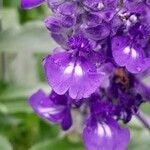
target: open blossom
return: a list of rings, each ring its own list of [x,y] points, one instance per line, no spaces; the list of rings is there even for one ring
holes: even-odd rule
[[[128,36],[117,36],[112,39],[112,51],[114,59],[119,66],[125,66],[128,71],[132,73],[139,73],[144,71],[150,67],[150,58],[146,57],[146,55],[144,51],[144,49],[140,43],[136,43],[136,40],[135,42]],[[120,59],[121,58],[123,59]]]
[[[137,114],[141,104],[145,102],[150,102],[150,87],[149,87],[143,83],[143,78],[150,75],[150,1],[148,0],[74,0],[21,0],[21,7],[25,9],[30,9],[46,3],[55,15],[47,17],[44,22],[47,29],[51,37],[58,43],[60,47],[56,48],[53,53],[47,56],[43,60],[43,65],[46,78],[52,89],[52,93],[48,96],[41,90],[38,91],[29,98],[29,104],[35,112],[39,116],[47,121],[59,124],[64,131],[70,128],[72,124],[72,119],[71,112],[72,108],[80,110],[85,109],[84,117],[87,117],[84,119],[83,140],[86,150],[126,150],[130,141],[130,133],[128,128],[123,128],[119,121],[122,121],[123,124],[127,124],[132,118],[132,116]]]
[[[106,78],[107,74],[104,70],[104,68],[102,71],[102,65],[100,60],[98,60],[94,59],[100,55],[101,54],[94,52],[92,52],[93,50],[88,40],[81,36],[74,36],[74,37],[70,39],[69,44],[72,49],[67,52],[62,52],[54,54],[49,56],[44,59],[44,66],[46,77],[49,83],[55,92],[61,95],[66,93],[68,91],[71,98],[75,99],[88,98],[91,94],[95,92],[95,91],[104,80]]]
[[[72,121],[70,109],[70,104],[69,104],[67,96],[63,95],[59,95],[52,91],[50,95],[48,96],[46,96],[44,92],[41,90],[38,91],[30,97],[29,102],[29,103],[33,109],[39,116],[48,121],[49,121],[60,124],[62,128],[62,129],[67,130],[72,125]]]
[[[128,129],[126,128],[122,128],[118,125],[117,121],[111,119],[107,119],[105,122],[101,122],[96,120],[88,120],[88,122],[85,128],[84,129],[83,133],[83,137],[86,147],[87,150],[100,150],[98,149],[104,150],[108,150],[106,149],[113,150],[121,150],[126,149],[128,144],[130,140],[130,134]]]

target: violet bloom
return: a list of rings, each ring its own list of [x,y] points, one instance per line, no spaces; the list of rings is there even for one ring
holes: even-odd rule
[[[100,149],[105,150],[125,150],[130,141],[130,133],[128,129],[126,128],[121,128],[117,121],[112,118],[115,116],[115,107],[112,102],[107,101],[106,99],[97,93],[93,94],[92,94],[89,101],[90,104],[91,116],[87,121],[86,125],[83,132],[83,139],[87,150],[96,150]]]
[[[129,129],[120,127],[120,120],[123,124],[127,124],[132,118],[132,116],[137,114],[142,103],[150,102],[150,87],[142,82],[145,76],[150,76],[150,1],[136,0],[65,0],[21,0],[21,8],[28,9],[39,6],[44,3],[46,3],[55,15],[46,18],[45,25],[50,35],[60,46],[55,49],[53,53],[47,56],[43,60],[43,64],[46,78],[53,91],[47,97],[41,89],[29,98],[29,103],[32,108],[39,116],[47,121],[59,124],[63,130],[69,129],[72,124],[71,112],[72,108],[80,110],[81,113],[85,109],[83,114],[84,120],[83,140],[86,150],[126,150],[130,140],[130,134]]]
[[[139,2],[131,2],[127,1],[126,3],[126,7],[123,13],[122,14],[125,18],[126,16],[124,29],[122,30],[123,34],[124,35],[115,36],[112,40],[112,51],[114,59],[119,66],[125,66],[128,71],[132,73],[140,73],[146,70],[150,67],[150,59],[146,51],[146,47],[149,39],[150,31],[149,29],[150,11],[144,3]]]
[[[150,67],[150,58],[147,58],[142,47],[137,43],[136,45],[135,41],[133,44],[132,41],[129,36],[117,36],[119,37],[114,37],[112,40],[112,51],[114,59],[119,66],[125,66],[129,72],[134,73],[139,73],[144,71]]]
[[[100,150],[98,149],[105,150],[125,150],[130,141],[130,135],[129,130],[125,128],[121,128],[118,124],[117,121],[110,119],[108,119],[108,120],[104,122],[100,122],[96,120],[88,120],[88,122],[85,128],[84,127],[83,136],[84,142],[87,150]]]
[[[58,95],[54,92],[52,90],[52,93],[48,96],[46,96],[44,92],[41,90],[39,90],[29,98],[29,103],[32,108],[37,114],[38,115],[44,119],[51,122],[55,123],[60,124],[63,130],[67,130],[72,124],[72,119],[71,117],[70,108],[67,96],[63,95],[63,96]]]
[[[95,92],[96,89],[100,86],[104,79],[106,75],[106,73],[105,72],[100,70],[100,66],[96,66],[100,61],[95,62],[95,56],[96,55],[92,56],[92,48],[88,40],[81,36],[75,36],[69,40],[70,48],[72,48],[73,49],[69,51],[71,52],[65,52],[57,53],[51,56],[46,57],[44,60],[44,65],[46,77],[49,83],[55,92],[61,95],[66,93],[69,89],[69,94],[71,98],[75,99],[88,98],[91,94]],[[88,57],[90,56],[91,58]]]

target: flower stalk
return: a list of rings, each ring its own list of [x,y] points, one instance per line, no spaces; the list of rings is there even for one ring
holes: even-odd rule
[[[150,118],[144,114],[140,109],[139,111],[136,116],[137,116],[138,120],[143,124],[145,128],[147,128],[150,133]]]

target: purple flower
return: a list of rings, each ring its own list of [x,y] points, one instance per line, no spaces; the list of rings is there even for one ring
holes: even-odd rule
[[[98,12],[98,13],[101,17],[103,19],[108,22],[115,16],[117,11],[118,11],[118,0],[91,0],[93,1],[89,0],[83,0],[83,3],[88,11],[91,12]]]
[[[51,56],[46,57],[44,60],[44,65],[46,77],[50,85],[56,93],[61,94],[65,94],[69,89],[69,94],[73,99],[77,99],[86,98],[90,96],[90,94],[94,93],[95,91],[100,85],[104,78],[105,74],[104,72],[99,72],[95,65],[90,62],[90,60],[88,60],[82,57],[78,57],[74,58],[71,52],[62,52],[62,53],[58,53]]]
[[[83,32],[84,32],[86,36],[90,39],[97,40],[101,40],[107,38],[110,34],[110,28],[109,24],[108,24],[104,22],[103,22],[98,25],[90,27],[91,26],[86,26],[82,25]]]
[[[117,36],[112,39],[112,51],[115,62],[120,66],[125,66],[128,71],[132,73],[139,73],[144,71],[150,67],[150,58],[146,58],[146,57],[142,48],[141,45],[135,44],[137,43],[132,43],[132,40],[127,36]]]
[[[128,129],[126,128],[121,128],[117,122],[117,121],[113,119],[116,114],[115,113],[115,107],[111,101],[109,101],[97,93],[98,94],[93,94],[90,98],[91,113],[91,117],[88,119],[85,127],[83,133],[83,139],[85,146],[87,150],[96,150],[100,149],[105,150],[125,150],[130,141],[130,133]]]
[[[108,119],[104,122],[101,122],[93,119],[89,119],[85,128],[84,127],[83,135],[83,139],[85,146],[87,150],[100,150],[98,149],[105,150],[125,150],[130,141],[130,134],[128,129],[126,128],[122,128],[118,125],[117,121],[116,121],[112,119]]]
[[[32,108],[35,112],[36,113],[42,118],[48,121],[49,122],[57,123],[61,125],[62,129],[65,130],[69,129],[72,124],[72,120],[71,116],[69,103],[68,101],[68,97],[64,95],[61,95],[61,96],[52,91],[50,95],[48,96],[46,96],[44,92],[41,90],[40,90],[35,93],[29,98],[29,103]]]

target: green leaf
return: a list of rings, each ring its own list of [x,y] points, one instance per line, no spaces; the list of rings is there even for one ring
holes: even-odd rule
[[[10,143],[7,138],[3,137],[5,136],[0,135],[0,150],[12,150],[12,147]]]
[[[69,141],[65,138],[63,139],[56,139],[51,141],[51,139],[48,140],[37,144],[31,147],[29,150],[82,150],[84,149],[82,143],[73,143]]]
[[[47,6],[48,5],[42,5],[36,8],[28,10],[30,9],[27,10],[19,8],[21,9],[19,9],[20,23],[23,24],[29,21],[38,20],[44,20],[45,16],[51,15],[50,14],[50,12]]]
[[[4,6],[11,7],[18,7],[20,3],[20,0],[4,0],[3,3]]]

